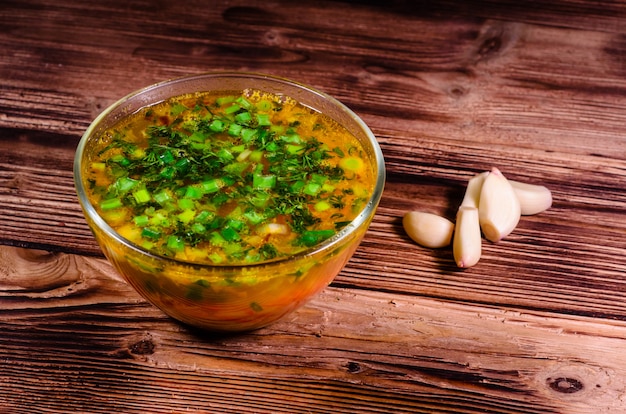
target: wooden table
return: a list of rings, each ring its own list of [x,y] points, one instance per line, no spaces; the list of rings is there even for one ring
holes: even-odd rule
[[[546,2],[386,1],[144,1],[12,0],[0,6],[0,413],[626,413],[626,3],[559,0]],[[132,91],[164,79],[215,70],[257,71],[294,79],[330,93],[358,113],[376,134],[386,158],[388,180],[379,210],[359,250],[331,286],[304,307],[270,327],[243,335],[221,336],[199,332],[178,324],[139,297],[105,261],[81,214],[73,186],[72,167],[75,146],[90,122],[112,102]],[[509,178],[548,186],[553,191],[554,207],[539,215],[524,217],[512,235],[498,244],[484,242],[480,264],[462,271],[454,265],[451,249],[427,249],[414,244],[403,231],[401,217],[409,210],[430,211],[453,219],[469,177],[496,166]]]

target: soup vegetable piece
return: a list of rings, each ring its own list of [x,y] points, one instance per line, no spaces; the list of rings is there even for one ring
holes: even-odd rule
[[[255,90],[202,93],[180,96],[142,110],[102,134],[99,147],[86,167],[89,198],[105,221],[126,239],[156,254],[196,263],[217,264],[235,264],[256,263],[278,259],[312,248],[332,236],[361,212],[373,190],[374,184],[369,158],[357,140],[346,130],[331,119],[291,99]]]

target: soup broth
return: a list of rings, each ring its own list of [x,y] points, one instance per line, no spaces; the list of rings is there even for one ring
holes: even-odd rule
[[[277,260],[312,248],[333,236],[362,211],[373,190],[375,179],[369,157],[360,144],[347,130],[328,117],[289,98],[254,90],[199,93],[176,97],[144,109],[101,134],[100,144],[85,167],[88,196],[102,218],[124,238],[156,254],[199,264],[245,264]]]

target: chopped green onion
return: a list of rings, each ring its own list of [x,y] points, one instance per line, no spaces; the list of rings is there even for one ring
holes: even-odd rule
[[[200,223],[195,223],[191,225],[191,229],[194,233],[198,233],[200,234],[205,233],[206,229],[206,227]]]
[[[148,227],[146,227],[142,229],[142,234],[141,232],[142,237],[148,238],[151,239],[159,239],[161,235],[159,231],[152,229]]]
[[[222,162],[226,163],[231,161],[235,158],[234,157],[230,151],[224,148],[222,148],[217,152],[217,156],[219,157]]]
[[[262,161],[263,156],[264,152],[259,150],[253,150],[250,154],[250,160],[258,163]]]
[[[164,179],[167,180],[171,180],[174,176],[176,172],[176,168],[170,165],[169,165],[167,166],[166,166],[160,171],[159,176]]]
[[[254,140],[258,133],[256,129],[247,128],[243,128],[241,132],[241,137],[244,143],[248,143]]]
[[[204,143],[190,142],[190,147],[192,150],[199,151],[204,151],[210,149],[211,146],[210,143]]]
[[[227,228],[231,228],[237,231],[241,231],[244,228],[245,224],[243,221],[235,219],[229,219],[226,224]]]
[[[189,140],[192,142],[199,143],[204,143],[207,137],[205,134],[199,131],[195,131],[189,136]]]
[[[226,126],[223,121],[219,120],[220,119],[215,119],[209,124],[209,128],[211,131],[218,132],[222,132],[225,128]]]
[[[331,237],[335,234],[335,230],[309,230],[304,232],[298,240],[298,242],[308,247],[313,246]]]
[[[176,102],[172,107],[170,111],[171,115],[175,117],[179,115],[183,112],[188,109],[188,108],[179,102]]]
[[[277,143],[273,141],[269,143],[265,146],[266,150],[270,152],[274,152],[278,150],[279,147]]]
[[[322,184],[323,185],[329,179],[325,176],[320,174],[314,173],[312,174],[311,175],[311,181],[318,184]]]
[[[331,204],[327,201],[326,200],[322,200],[315,203],[314,207],[316,211],[321,211],[319,212],[325,211],[331,208]]]
[[[150,241],[145,241],[141,243],[141,245],[144,249],[148,250],[152,250],[154,247],[155,245],[156,244]]]
[[[215,178],[202,182],[201,185],[202,191],[205,193],[213,193],[218,191],[222,188],[224,184],[222,180]]]
[[[185,210],[179,214],[177,216],[178,220],[181,222],[186,224],[192,221],[196,214],[197,213],[193,210],[188,209],[190,210]]]
[[[299,180],[295,182],[290,186],[290,191],[293,193],[299,193],[303,189],[306,184],[306,182],[301,180]]]
[[[159,158],[163,164],[169,164],[175,161],[175,159],[172,153],[168,150],[167,150],[160,155],[159,154]]]
[[[194,199],[198,199],[202,198],[204,192],[197,187],[195,186],[187,186],[184,195],[185,198]]]
[[[250,164],[251,163],[243,162],[235,162],[237,163],[232,163],[225,166],[224,169],[227,173],[241,176],[246,169],[247,171],[247,169]]]
[[[310,182],[305,185],[303,189],[303,192],[308,195],[312,196],[316,196],[321,190],[322,189],[322,185],[318,183],[314,182]]]
[[[187,173],[190,168],[191,165],[191,161],[187,158],[180,158],[174,165],[175,168],[178,173],[182,175],[183,174]]]
[[[253,174],[253,187],[256,189],[267,189],[274,188],[277,180],[275,175],[267,175]]]
[[[151,196],[148,190],[144,188],[142,188],[132,193],[135,200],[138,204],[144,204],[150,201],[151,201]]]
[[[236,102],[244,108],[249,109],[253,107],[252,103],[242,96],[240,96],[234,101]]]
[[[167,242],[167,247],[172,250],[176,252],[180,252],[184,250],[185,246],[183,240],[179,237],[172,235],[168,237]]]
[[[266,217],[258,212],[254,210],[250,210],[243,213],[243,217],[252,225],[256,225],[264,221]]]
[[[293,144],[289,144],[285,147],[288,153],[294,155],[304,150],[304,147],[301,145]]]
[[[228,131],[229,135],[236,137],[241,135],[243,128],[241,125],[234,123],[230,123]]]
[[[235,116],[235,121],[240,124],[248,125],[251,121],[252,119],[252,115],[248,112],[241,112]]]
[[[261,111],[268,111],[272,109],[272,102],[268,100],[260,100],[256,105],[257,109]]]
[[[241,106],[236,103],[233,103],[231,106],[227,107],[224,111],[224,113],[228,114],[232,114],[240,110],[241,108]]]
[[[257,113],[256,115],[257,125],[262,126],[270,126],[271,124],[271,122],[268,114]]]
[[[241,244],[237,242],[240,240],[233,240],[235,241],[228,242],[223,246],[223,250],[226,255],[231,256],[238,256],[243,252],[244,248],[245,247]]]
[[[149,217],[146,215],[141,215],[139,216],[135,216],[133,219],[134,224],[139,227],[143,227],[149,224]]]
[[[216,103],[218,106],[222,106],[224,105],[232,102],[235,101],[235,97],[233,96],[225,96],[223,97],[219,97],[216,99]]]
[[[106,163],[102,162],[92,162],[90,166],[92,171],[100,172],[104,172],[106,168]]]
[[[237,145],[230,147],[229,151],[231,152],[229,153],[240,153],[246,150],[246,146],[243,144],[239,144],[241,145]]]
[[[343,151],[338,147],[334,147],[332,151],[336,153],[339,157],[344,157],[345,155]]]
[[[360,158],[354,157],[346,157],[348,158],[343,158],[339,163],[340,167],[341,167],[346,170],[354,171],[358,171],[362,169],[364,166],[363,162]]]
[[[138,181],[128,177],[120,177],[115,183],[114,185],[117,190],[123,193],[128,191],[134,187],[140,182]]]
[[[167,202],[172,201],[172,197],[170,193],[166,190],[162,190],[154,195],[154,198],[156,202],[162,205],[166,204]]]
[[[251,197],[250,198],[250,203],[254,206],[258,208],[265,208],[268,203],[271,196],[269,193],[265,192],[257,192]]]
[[[128,167],[126,166],[130,165],[130,160],[121,154],[117,154],[112,157],[111,156],[111,161],[112,161],[118,164],[123,167]]]
[[[286,135],[283,135],[280,137],[283,142],[293,144],[302,144],[303,142],[302,138],[297,134],[294,133]]]
[[[159,212],[153,215],[150,219],[150,224],[153,225],[163,227],[168,227],[170,223],[169,219],[163,214],[163,213]]]
[[[210,243],[216,246],[221,246],[225,244],[226,242],[225,238],[219,233],[217,232],[212,232],[209,239]]]
[[[217,264],[222,263],[225,259],[216,252],[212,252],[208,257],[213,263]]]
[[[178,199],[177,203],[178,207],[182,210],[189,210],[195,208],[195,203],[192,199],[188,198],[180,198],[182,199]]]
[[[100,208],[103,210],[110,210],[118,208],[123,206],[121,199],[117,198],[111,198],[113,199],[109,199],[103,200],[100,204]]]
[[[213,218],[216,215],[206,210],[204,210],[199,213],[198,214],[195,219],[196,222],[203,222]]]
[[[269,127],[269,130],[273,133],[277,135],[279,135],[283,134],[285,130],[285,126],[283,125],[278,124],[274,124]]]
[[[231,227],[225,227],[220,233],[224,240],[228,241],[228,242],[232,241],[236,241],[240,240],[240,237],[236,230]]]

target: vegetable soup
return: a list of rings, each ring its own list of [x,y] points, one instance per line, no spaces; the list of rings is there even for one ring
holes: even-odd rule
[[[141,110],[103,133],[85,168],[88,196],[102,218],[122,236],[136,245],[159,255],[199,264],[236,265],[277,260],[309,249],[332,237],[362,211],[373,191],[375,179],[370,159],[359,142],[343,127],[328,117],[289,98],[246,88],[242,91],[196,93],[173,98]]]

